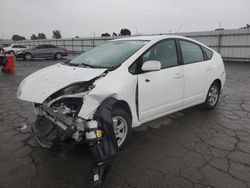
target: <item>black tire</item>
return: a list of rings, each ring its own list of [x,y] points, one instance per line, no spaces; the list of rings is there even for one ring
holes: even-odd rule
[[[58,52],[55,54],[55,59],[59,60],[62,59],[63,55],[62,53]]]
[[[204,103],[203,104],[203,108],[207,110],[211,110],[211,109],[215,108],[215,107],[217,104],[219,100],[220,92],[220,87],[218,83],[219,82],[213,82],[208,91],[206,99]]]
[[[126,131],[124,128],[123,132],[125,133],[125,136],[121,144],[119,146],[119,138],[117,138],[118,145],[119,149],[120,150],[124,148],[128,142],[129,139],[131,135],[132,129],[132,120],[129,114],[124,110],[119,108],[115,108],[113,111],[112,116],[114,122],[115,117],[116,118],[118,118],[118,123],[125,120],[126,124],[125,127],[126,125]],[[114,130],[117,137],[117,132],[119,132],[118,129],[115,129],[115,122],[114,125]]]
[[[33,59],[33,58],[32,54],[28,53],[24,54],[23,58],[24,56],[24,60],[29,61]]]

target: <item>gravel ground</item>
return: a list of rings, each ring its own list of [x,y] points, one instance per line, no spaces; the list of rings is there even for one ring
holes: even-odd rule
[[[134,130],[130,141],[127,147],[119,153],[114,162],[113,167],[105,182],[104,187],[111,188],[117,188],[136,187],[140,188],[191,187],[250,187],[250,63],[229,62],[225,64],[227,73],[227,81],[217,107],[211,111],[204,111],[198,106],[164,117],[146,124]],[[68,188],[89,187],[87,180],[93,162],[87,144],[62,144],[60,149],[53,151],[49,151],[42,148],[37,144],[30,131],[30,125],[34,122],[35,118],[31,104],[16,99],[17,88],[22,79],[38,69],[57,63],[53,60],[36,60],[31,62],[17,61],[15,74],[4,74],[0,72],[0,188],[8,188],[34,188]]]

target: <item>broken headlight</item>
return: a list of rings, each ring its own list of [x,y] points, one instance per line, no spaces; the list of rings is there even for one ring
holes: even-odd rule
[[[85,83],[78,83],[70,85],[58,91],[51,96],[50,95],[49,100],[56,98],[63,95],[68,95],[80,93],[92,90],[95,86],[94,84],[90,83],[86,82],[88,83],[83,82]]]

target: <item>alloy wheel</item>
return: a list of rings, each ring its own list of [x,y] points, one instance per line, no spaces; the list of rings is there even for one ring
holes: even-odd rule
[[[115,116],[114,118],[113,116],[113,122],[114,132],[117,139],[118,148],[119,147],[120,147],[126,139],[128,132],[128,125],[126,121],[123,117],[119,116]]]
[[[209,91],[208,96],[209,97],[208,101],[211,106],[214,106],[217,102],[219,95],[218,87],[215,85],[211,87]]]

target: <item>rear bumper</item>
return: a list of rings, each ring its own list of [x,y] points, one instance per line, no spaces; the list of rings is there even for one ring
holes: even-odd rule
[[[221,81],[221,91],[223,89],[226,79],[226,72],[222,72],[224,73],[222,74],[220,79]]]

